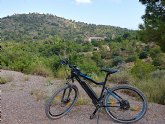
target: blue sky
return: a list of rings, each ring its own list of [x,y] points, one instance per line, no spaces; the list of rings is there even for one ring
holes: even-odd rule
[[[10,15],[17,14],[27,13],[31,12],[43,13],[47,13],[59,16],[59,17],[63,17],[67,19],[71,19],[77,21],[78,21],[95,24],[109,25],[132,29],[138,29],[138,25],[143,22],[141,18],[145,11],[145,6],[141,5],[141,3],[136,0],[0,0],[0,18]]]

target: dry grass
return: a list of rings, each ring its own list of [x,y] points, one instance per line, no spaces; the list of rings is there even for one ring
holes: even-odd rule
[[[24,81],[28,81],[30,78],[30,76],[26,75],[24,75]]]
[[[46,84],[44,85],[49,86],[53,85],[53,78],[51,77],[47,77],[46,80]]]
[[[81,98],[78,98],[75,104],[75,106],[84,105],[88,105],[90,103],[89,99],[80,97]]]
[[[118,73],[112,75],[109,79],[109,81],[114,83],[121,84],[125,84],[127,83],[132,85],[140,89],[147,97],[148,101],[165,105],[165,81],[164,83],[165,77],[165,70],[157,70],[147,75],[150,75],[150,78],[146,79],[141,79],[133,78],[130,72],[126,71],[122,71]]]
[[[53,76],[53,72],[51,71],[52,70],[46,67],[42,66],[37,65],[39,66],[35,65],[37,66],[34,66],[31,72],[32,74],[39,75],[44,77],[48,77],[49,75],[49,77]]]
[[[46,94],[43,90],[39,89],[33,89],[35,90],[31,90],[30,93],[33,97],[34,96],[37,101],[43,100],[46,96]]]
[[[1,77],[0,78],[0,84],[6,84],[8,82],[7,78]]]
[[[0,84],[7,84],[5,83],[10,82],[14,79],[13,78],[12,76],[8,76],[4,77],[0,76]]]
[[[110,82],[120,84],[129,84],[127,83],[132,82],[133,79],[132,78],[130,74],[128,73],[130,72],[125,71],[121,72],[123,71],[119,72],[115,74],[111,75],[111,77],[109,79]]]
[[[135,86],[142,90],[147,97],[148,99],[148,101],[157,103],[165,105],[165,84],[164,79],[158,79],[152,80],[153,79],[149,80],[141,81],[134,83]]]

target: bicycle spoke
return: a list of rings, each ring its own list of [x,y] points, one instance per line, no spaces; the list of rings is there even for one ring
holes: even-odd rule
[[[140,119],[145,113],[146,109],[146,101],[145,103],[144,98],[138,90],[129,86],[125,87],[124,87],[120,86],[122,87],[117,88],[110,92],[109,91],[109,95],[106,98],[106,105],[105,105],[107,113],[114,119],[120,122],[133,122]],[[120,101],[116,98],[120,97],[121,99],[121,101]],[[118,96],[119,97],[114,96],[114,94]]]
[[[54,119],[58,118],[64,115],[69,112],[69,111],[77,99],[78,91],[77,92],[77,88],[76,86],[68,87],[70,86],[66,87],[68,86],[65,87],[60,89],[51,97],[46,106],[46,113],[49,118]]]

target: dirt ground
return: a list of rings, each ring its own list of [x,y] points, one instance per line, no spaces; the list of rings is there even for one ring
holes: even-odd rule
[[[10,81],[5,84],[0,85],[0,90],[1,100],[0,104],[1,112],[1,120],[2,124],[96,124],[97,120],[95,117],[93,120],[88,119],[93,112],[95,108],[89,101],[89,105],[80,105],[74,106],[72,110],[65,116],[57,120],[51,120],[47,118],[45,114],[44,107],[46,96],[46,94],[51,94],[55,89],[61,85],[64,82],[58,79],[53,80],[48,78],[45,78],[40,76],[28,75],[18,72],[5,70],[1,70],[0,75],[1,77],[5,77],[9,79],[9,80]],[[144,118],[137,122],[135,123],[138,124],[165,124],[165,106],[153,103],[149,103],[148,110]],[[116,124],[106,113],[102,112],[100,114],[100,118],[99,123],[102,124]],[[81,88],[79,88],[81,93],[85,95],[85,94]]]

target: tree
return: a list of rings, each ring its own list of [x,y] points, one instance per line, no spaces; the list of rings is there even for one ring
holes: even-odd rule
[[[124,39],[128,39],[130,36],[130,34],[126,32],[126,33],[123,34],[123,37]]]
[[[165,0],[139,0],[142,4],[146,6],[145,14],[142,17],[144,24],[139,25],[140,30],[139,33],[141,40],[145,41],[146,42],[154,42],[160,46],[163,51],[165,51],[165,19]]]

